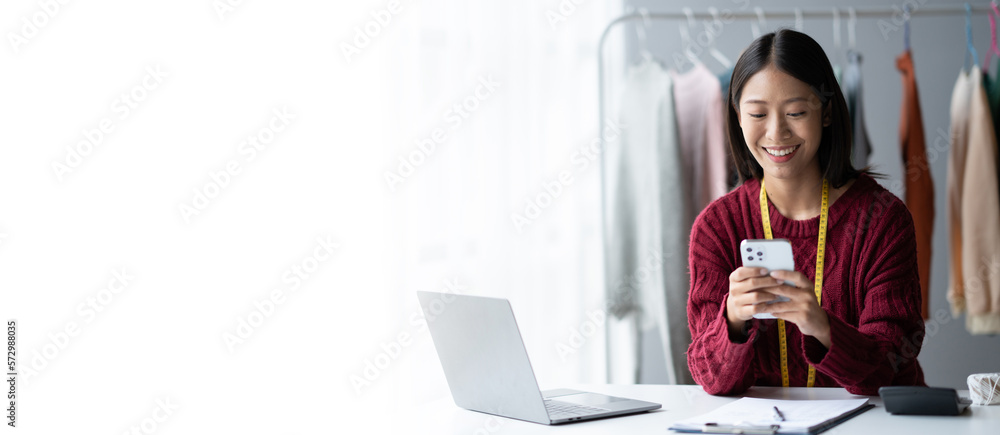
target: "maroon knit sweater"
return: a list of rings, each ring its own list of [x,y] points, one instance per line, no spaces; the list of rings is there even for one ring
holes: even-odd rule
[[[790,386],[806,386],[808,363],[816,367],[815,387],[843,387],[853,394],[874,395],[882,385],[926,385],[917,358],[923,339],[924,330],[913,221],[905,204],[867,175],[861,175],[853,185],[830,206],[822,302],[830,320],[831,346],[828,350],[816,338],[802,335],[795,324],[786,321]],[[740,394],[753,385],[781,386],[779,344],[776,320],[751,320],[748,337],[729,336],[726,313],[730,273],[742,265],[738,247],[743,239],[764,239],[759,202],[759,180],[750,180],[708,206],[698,217],[692,229],[689,256],[691,283],[687,312],[693,342],[688,349],[688,364],[694,379],[710,394]],[[819,217],[798,221],[783,217],[771,203],[770,214],[773,236],[791,240],[797,270],[814,280]]]

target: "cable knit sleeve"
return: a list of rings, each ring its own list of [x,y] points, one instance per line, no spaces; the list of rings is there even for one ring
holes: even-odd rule
[[[726,317],[726,304],[729,286],[729,276],[732,271],[724,254],[731,249],[719,238],[726,235],[722,233],[718,215],[710,208],[697,219],[692,230],[689,257],[691,284],[687,307],[688,321],[693,341],[688,350],[688,364],[694,380],[709,394],[738,394],[747,390],[755,381],[753,360],[755,353],[753,344],[757,334],[756,328],[751,326],[747,340],[735,341],[730,339]]]
[[[864,273],[861,291],[864,303],[857,327],[828,311],[831,329],[831,348],[827,349],[813,337],[804,337],[802,350],[806,358],[817,370],[831,377],[853,394],[876,395],[879,387],[889,385],[923,385],[922,371],[916,361],[923,339],[924,327],[921,311],[921,297],[918,272],[914,226],[910,213],[899,200],[888,203],[885,212],[872,217],[872,226],[867,236],[867,251],[860,270]],[[867,211],[873,213],[873,207]]]

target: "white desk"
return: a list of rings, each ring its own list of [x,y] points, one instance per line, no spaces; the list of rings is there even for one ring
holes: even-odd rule
[[[554,426],[548,426],[468,411],[455,406],[450,397],[417,407],[412,412],[397,416],[396,433],[489,435],[496,434],[673,434],[667,428],[675,421],[709,411],[739,398],[712,396],[705,393],[700,386],[674,385],[581,385],[565,387],[581,390],[644,400],[663,404],[662,409],[642,414]],[[823,434],[877,434],[882,435],[943,434],[947,435],[1000,434],[1000,406],[973,406],[961,416],[945,417],[921,416],[897,416],[886,413],[878,395],[868,398],[878,406],[831,429]],[[838,399],[866,397],[852,395],[839,388],[797,388],[753,387],[743,396],[779,399]],[[968,391],[959,391],[960,396],[967,397]]]

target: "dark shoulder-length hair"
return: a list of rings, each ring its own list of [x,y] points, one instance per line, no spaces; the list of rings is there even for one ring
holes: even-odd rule
[[[831,65],[821,46],[806,34],[789,29],[780,29],[774,32],[763,35],[754,40],[740,57],[735,65],[727,98],[727,132],[731,153],[741,182],[751,178],[762,179],[763,170],[747,147],[739,122],[738,106],[744,85],[753,75],[772,64],[785,73],[809,85],[820,101],[824,109],[830,109],[831,124],[823,127],[818,154],[821,174],[835,187],[840,187],[861,173],[869,173],[868,168],[857,170],[852,165],[851,158],[853,142],[851,122],[846,102]]]

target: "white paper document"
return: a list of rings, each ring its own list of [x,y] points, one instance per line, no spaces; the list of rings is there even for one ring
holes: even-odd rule
[[[741,430],[746,433],[816,433],[838,423],[848,416],[868,406],[868,399],[826,400],[780,400],[753,398],[744,398],[720,407],[708,413],[675,422],[670,429],[682,432],[731,433]]]

